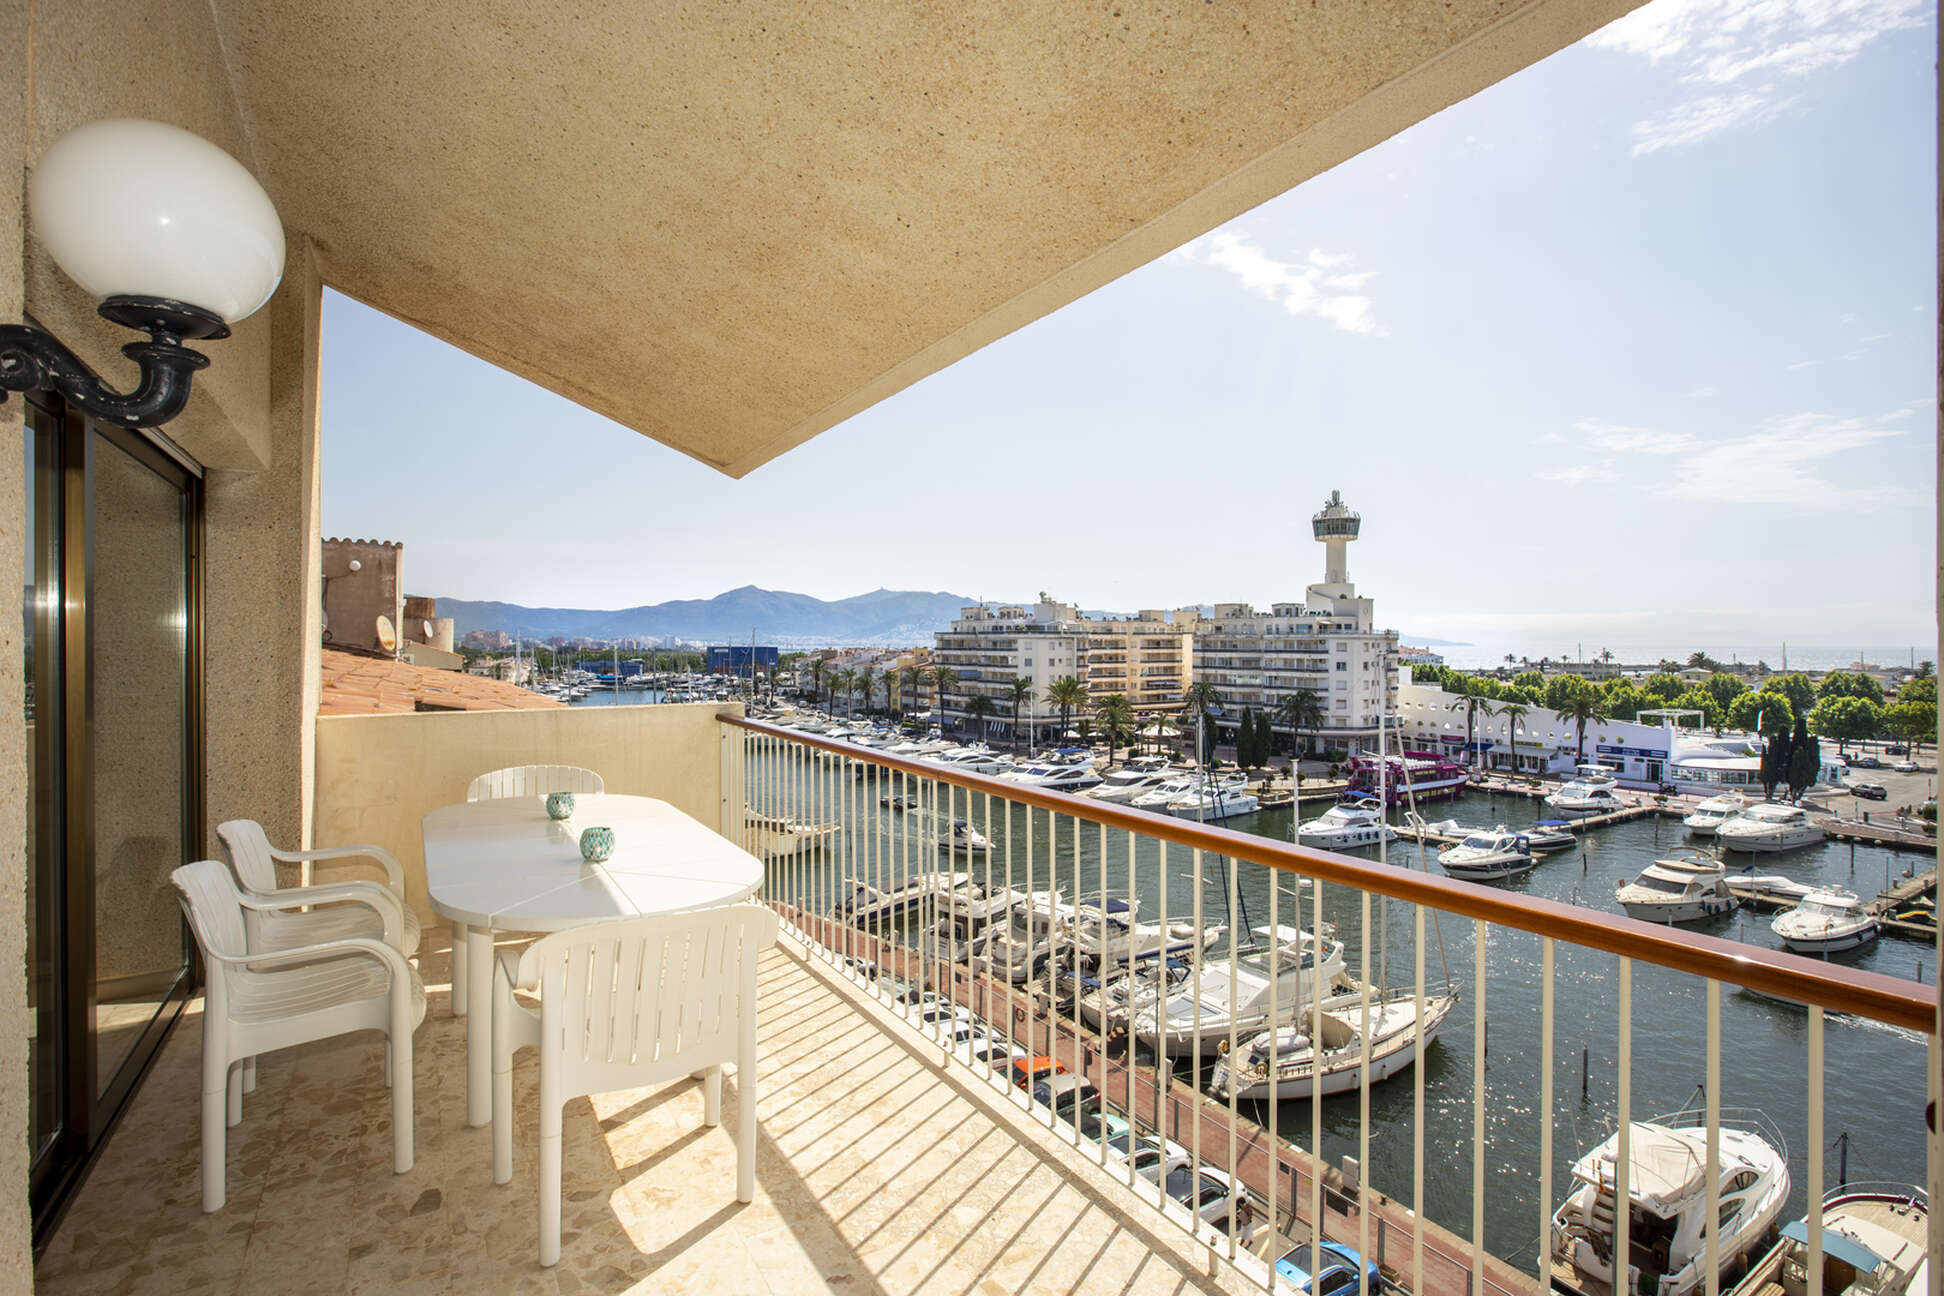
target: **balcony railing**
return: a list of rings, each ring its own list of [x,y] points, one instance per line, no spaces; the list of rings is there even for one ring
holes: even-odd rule
[[[1554,1209],[1578,1159],[1617,1129],[1678,1105],[1667,1088],[1687,1055],[1703,1055],[1696,1129],[1705,1129],[1703,1296],[1717,1296],[1721,1235],[1724,1072],[1738,1091],[1760,1086],[1802,1138],[1798,1192],[1784,1220],[1805,1212],[1818,1261],[1831,1132],[1824,1115],[1830,1079],[1847,1104],[1860,1092],[1893,1113],[1908,1142],[1876,1151],[1934,1184],[1940,1161],[1935,1137],[1922,1134],[1924,1101],[1937,1098],[1939,1005],[1934,987],[1406,868],[1315,851],[1223,828],[921,764],[739,717],[723,718],[724,831],[774,859],[765,895],[809,949],[871,989],[940,1047],[941,1057],[981,1077],[1269,1291],[1289,1288],[1273,1263],[1291,1245],[1303,1270],[1317,1274],[1315,1241],[1350,1245],[1410,1293],[1535,1294],[1556,1280]],[[1723,1026],[1723,988],[1781,1005],[1804,1047],[1800,1077],[1749,1074]],[[986,1064],[986,1052],[1052,1059],[1094,1090],[1057,1112]],[[1649,1292],[1657,1242],[1638,1212],[1620,1211],[1596,1244],[1633,1259]],[[1181,1158],[1177,1176],[1208,1199],[1193,1216],[1135,1165],[1149,1155]],[[1845,1041],[1867,1022],[1890,1031],[1867,1048],[1827,1048],[1831,1014],[1842,1014]],[[1261,985],[1248,1007],[1223,1014],[1206,1007],[1222,986]],[[1624,1199],[1636,1174],[1631,1140],[1620,1139],[1610,1189]],[[1303,1062],[1312,1040],[1326,1043],[1321,1066]],[[1411,968],[1400,989],[1389,989],[1393,964]],[[1308,1102],[1288,1126],[1284,1101]],[[1241,1095],[1259,1079],[1267,1100]]]

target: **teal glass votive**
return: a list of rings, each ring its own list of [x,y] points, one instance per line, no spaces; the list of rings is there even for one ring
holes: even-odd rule
[[[573,793],[557,792],[548,796],[545,803],[548,816],[554,820],[565,820],[571,816],[575,807],[575,799]]]
[[[607,860],[611,855],[614,844],[614,835],[611,827],[597,826],[584,829],[579,838],[580,852],[584,860],[590,863],[598,863]]]

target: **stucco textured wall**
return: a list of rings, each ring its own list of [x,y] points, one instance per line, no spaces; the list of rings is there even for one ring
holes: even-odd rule
[[[718,714],[741,714],[740,706],[680,705],[564,708],[547,710],[324,717],[317,722],[315,841],[318,846],[373,843],[396,854],[406,874],[409,899],[427,922],[435,921],[425,890],[420,820],[429,811],[464,800],[471,779],[489,770],[523,764],[572,764],[596,771],[610,793],[658,796],[714,829],[720,822],[722,740]]]

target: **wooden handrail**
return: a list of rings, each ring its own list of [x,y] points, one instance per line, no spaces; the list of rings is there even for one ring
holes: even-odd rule
[[[723,724],[979,793],[1201,850],[1602,951],[1837,1012],[1851,1013],[1928,1035],[1937,1031],[1938,990],[1913,982],[1763,948],[1441,876],[1307,848],[1219,827],[935,766],[738,716],[724,715]]]

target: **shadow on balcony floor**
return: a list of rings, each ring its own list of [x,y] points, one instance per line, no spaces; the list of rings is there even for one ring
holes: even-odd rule
[[[857,1003],[780,948],[764,957],[759,1004],[762,1058],[757,1199],[744,1207],[734,1202],[733,1078],[726,1079],[722,1128],[702,1128],[700,1085],[692,1081],[567,1104],[562,1263],[551,1271],[536,1264],[535,1071],[529,1055],[516,1075],[516,1163],[511,1185],[491,1185],[489,1131],[465,1128],[463,1023],[446,1014],[444,950],[423,958],[433,1005],[417,1037],[417,1162],[410,1174],[394,1175],[377,1037],[292,1050],[264,1059],[241,1126],[229,1132],[229,1206],[213,1216],[199,1211],[197,1144],[198,1001],[192,1006],[37,1267],[40,1293],[574,1292],[855,1293],[1173,1292],[1225,1288],[1194,1268],[1195,1247],[1170,1225],[1147,1226],[1062,1169],[1058,1152],[1029,1140],[887,1033]]]

